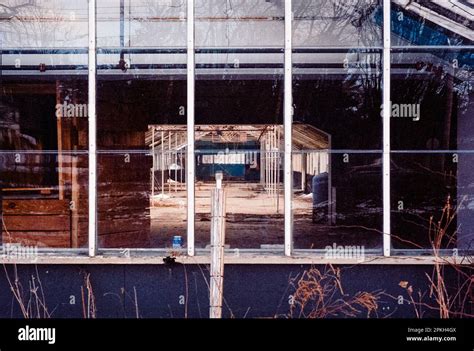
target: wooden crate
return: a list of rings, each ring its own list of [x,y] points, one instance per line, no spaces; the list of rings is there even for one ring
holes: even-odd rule
[[[71,213],[68,200],[64,200],[46,199],[42,200],[30,199],[18,199],[12,200],[4,199],[2,202],[2,216],[3,220],[2,231],[2,243],[18,243],[23,245],[43,247],[67,248],[72,246],[71,237]]]

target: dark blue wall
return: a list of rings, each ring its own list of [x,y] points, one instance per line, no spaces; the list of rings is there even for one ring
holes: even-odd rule
[[[40,265],[36,266],[17,265],[17,269],[19,280],[27,296],[28,283],[32,276],[40,276],[47,305],[54,317],[65,318],[82,318],[81,286],[85,286],[84,275],[89,272],[97,307],[97,317],[108,318],[135,318],[134,295],[134,287],[137,293],[140,318],[161,317],[185,318],[185,304],[180,304],[180,296],[188,295],[187,310],[187,317],[208,317],[208,289],[204,277],[208,280],[209,273],[206,266],[176,264],[171,266],[163,265]],[[298,265],[225,265],[225,301],[224,314],[229,318],[231,310],[235,317],[270,317],[287,315],[289,310],[289,296],[295,290],[288,281],[310,267]],[[407,297],[406,290],[399,286],[400,281],[407,281],[414,287],[414,291],[428,292],[428,283],[425,273],[431,274],[432,266],[368,265],[340,266],[344,294],[353,295],[361,290],[370,292],[383,290],[390,295]],[[406,300],[401,305],[392,297],[385,295],[380,297],[378,313],[378,317],[414,317],[413,308]],[[5,318],[22,316],[12,295],[4,270],[0,274],[0,317]],[[456,284],[456,273],[448,270],[445,275],[449,286]],[[14,277],[14,266],[6,266],[11,279]],[[428,311],[425,317],[436,316],[436,312]],[[75,304],[69,304],[72,294],[76,299]],[[433,303],[425,294],[425,302]],[[366,314],[362,310],[360,316],[365,318]],[[316,266],[324,271],[325,266]]]

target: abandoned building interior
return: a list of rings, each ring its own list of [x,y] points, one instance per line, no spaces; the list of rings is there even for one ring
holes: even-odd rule
[[[384,191],[383,180],[384,137],[381,111],[383,100],[383,13],[381,0],[293,0],[291,63],[292,113],[291,136],[285,130],[285,0],[195,0],[194,5],[193,79],[194,107],[189,106],[189,51],[187,39],[188,10],[185,1],[98,0],[94,101],[90,101],[88,50],[88,1],[46,0],[33,1],[7,0],[0,7],[0,190],[3,243],[18,243],[46,248],[87,248],[89,239],[90,159],[88,111],[92,102],[96,110],[97,178],[97,236],[99,249],[142,248],[172,249],[173,236],[182,236],[184,250],[187,245],[188,217],[194,220],[193,246],[197,249],[210,249],[211,188],[215,187],[217,173],[222,174],[226,198],[226,248],[283,251],[285,240],[285,204],[291,204],[292,238],[296,250],[320,250],[329,245],[363,245],[368,252],[383,252]],[[445,226],[450,238],[443,241],[442,249],[473,250],[474,240],[474,190],[473,14],[416,1],[417,6],[405,6],[403,1],[392,1],[391,95],[390,144],[391,246],[394,251],[430,249],[432,218],[442,221],[446,206],[458,215]],[[189,216],[188,189],[194,190],[193,217]],[[285,178],[285,157],[291,157],[291,180]],[[291,184],[291,199],[285,199],[285,183]],[[189,107],[194,109],[194,124],[188,124]],[[472,5],[465,1],[456,1],[461,9]],[[284,153],[290,137],[291,156]],[[433,20],[433,13],[443,20]]]

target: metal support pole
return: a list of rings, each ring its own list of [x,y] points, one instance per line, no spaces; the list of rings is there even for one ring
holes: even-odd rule
[[[183,159],[183,151],[181,147],[180,150],[179,154],[180,166],[180,191],[184,190],[183,189],[183,168],[184,164]],[[182,136],[180,133],[180,144],[182,144]]]
[[[390,107],[391,95],[390,91],[391,87],[390,80],[391,71],[390,67],[391,61],[391,54],[390,50],[391,44],[391,12],[390,0],[384,0],[383,3],[383,53],[383,136],[383,234],[383,248],[384,256],[390,256],[391,246],[391,199],[390,188],[391,184],[390,173],[390,154],[391,150],[390,141]]]
[[[160,158],[161,178],[161,193],[162,197],[161,200],[164,200],[164,190],[165,186],[164,181],[165,183],[164,171],[165,167],[164,154],[164,132],[162,129],[161,134],[161,151]]]
[[[277,208],[277,214],[279,214],[280,198],[280,161],[280,157],[281,131],[279,126],[276,127],[277,135],[277,156],[276,162],[277,176],[277,202],[276,206]]]
[[[152,166],[152,177],[151,181],[152,187],[152,193],[151,191],[152,197],[152,201],[153,201],[155,193],[155,175],[156,163],[155,144],[155,128],[153,125],[152,130],[152,155],[153,159]]]
[[[284,216],[285,256],[291,256],[293,248],[293,231],[292,204],[292,181],[293,177],[292,170],[292,124],[293,120],[292,91],[292,0],[285,0],[285,37],[284,60],[284,133],[285,146],[284,151]]]
[[[177,191],[178,177],[177,177],[178,159],[178,133],[180,132],[175,132],[175,140],[174,157],[175,173],[174,178],[175,176],[175,185],[174,190],[176,194]]]
[[[263,188],[264,190],[265,188],[265,164],[264,145],[264,137],[263,134],[260,138],[260,183]]]
[[[306,189],[306,152],[304,151],[302,151],[301,156],[301,189],[304,193]]]
[[[194,15],[194,0],[188,0],[187,5],[187,155],[186,162],[187,210],[187,248],[189,256],[194,256],[195,252],[194,243],[195,239],[195,146],[194,141],[195,119],[195,110],[194,106],[195,98],[195,70]]]
[[[88,166],[89,170],[88,189],[88,249],[90,257],[94,257],[97,253],[97,156],[96,123],[96,0],[89,0],[88,15],[88,35],[89,39],[88,46],[88,120],[89,142],[89,159]]]
[[[266,163],[265,168],[265,189],[268,195],[269,193],[270,195],[269,186],[269,172],[270,168],[269,159],[270,161],[269,152],[269,146],[268,131],[265,135],[265,159]]]
[[[330,135],[328,138],[328,150],[326,162],[326,170],[328,174],[328,207],[329,205],[328,212],[328,224],[330,225],[335,224],[336,216],[335,188],[334,191],[334,195],[333,197],[332,176],[332,155],[330,151],[332,148],[332,139]]]
[[[275,172],[274,161],[274,131],[272,126],[271,130],[270,135],[269,141],[270,139],[270,192],[272,200],[274,200],[274,176]]]
[[[171,162],[171,148],[172,150],[171,143],[171,131],[169,131],[168,134],[168,144],[167,159],[168,177],[168,195],[171,195],[171,187],[172,185],[170,181],[171,179],[171,166],[170,168]]]

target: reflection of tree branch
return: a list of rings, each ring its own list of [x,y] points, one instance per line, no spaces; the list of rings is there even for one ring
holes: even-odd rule
[[[26,3],[15,6],[10,6],[3,4],[0,3],[0,6],[7,10],[3,13],[8,13],[7,17],[10,19],[17,16],[20,9],[26,7],[31,6],[29,7],[33,7],[37,6],[29,3]]]
[[[358,41],[362,41],[364,46],[373,46],[381,37],[381,31],[377,24],[370,20],[371,17],[379,5],[379,2],[375,0],[371,2],[357,0],[349,3],[349,4],[338,1],[330,0],[315,2],[301,2],[299,6],[295,9],[295,30],[300,26],[306,25],[304,22],[310,21],[308,30],[304,30],[305,39],[301,40],[305,42],[314,38],[323,36],[337,38],[340,42],[353,44],[354,38],[354,31],[349,28],[351,26],[357,30],[358,34]]]
[[[9,6],[1,5],[5,8],[10,9],[13,16],[3,24],[5,32],[11,32],[14,42],[10,44],[25,47],[45,47],[52,43],[56,46],[60,46],[65,44],[59,44],[56,37],[60,32],[63,37],[61,41],[65,42],[82,38],[87,37],[87,34],[77,33],[77,27],[67,25],[74,20],[66,18],[68,17],[54,12],[62,9],[57,9],[47,8],[31,4],[21,4],[16,6]]]

